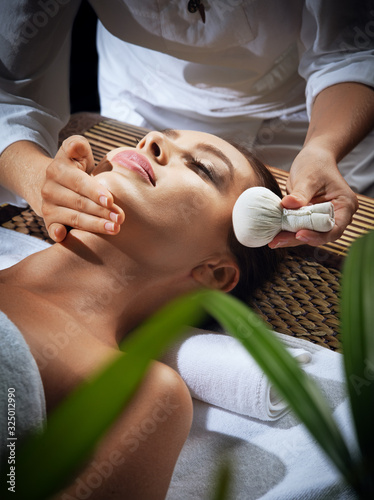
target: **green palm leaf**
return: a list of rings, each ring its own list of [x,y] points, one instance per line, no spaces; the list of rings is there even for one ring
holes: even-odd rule
[[[374,434],[373,430],[374,416],[374,232],[371,232],[353,243],[343,269],[341,308],[342,334],[345,367],[347,383],[358,443],[362,457],[361,472],[361,495],[370,498],[374,498]]]

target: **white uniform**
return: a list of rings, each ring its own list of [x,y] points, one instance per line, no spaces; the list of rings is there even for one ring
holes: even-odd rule
[[[373,86],[374,72],[374,8],[361,4],[361,11],[356,1],[290,0],[203,0],[207,22],[202,22],[199,12],[189,13],[187,0],[116,0],[90,0],[101,21],[98,28],[99,74],[99,88],[103,115],[131,123],[158,129],[173,127],[202,130],[249,144],[255,143],[260,147],[263,159],[274,166],[288,168],[302,144],[314,98],[323,89],[339,82],[354,81]],[[0,44],[3,66],[0,70],[2,94],[0,151],[15,140],[28,139],[37,142],[51,154],[55,153],[58,130],[68,119],[67,81],[69,49],[69,33],[77,5],[67,0],[42,0],[30,7],[26,0],[16,0],[12,3],[0,0],[5,5],[1,7],[5,43]],[[374,160],[371,146],[373,137],[368,136],[355,151],[360,157],[348,162],[344,172],[348,181],[354,189],[374,196]],[[358,162],[360,172],[351,172]],[[14,15],[16,3],[20,14]]]

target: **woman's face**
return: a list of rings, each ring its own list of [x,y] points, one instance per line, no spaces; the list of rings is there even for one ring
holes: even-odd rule
[[[149,132],[135,148],[121,147],[110,152],[103,161],[98,164],[93,173],[112,193],[116,203],[122,207],[126,217],[119,234],[124,250],[139,260],[144,259],[158,267],[178,267],[182,264],[193,265],[204,259],[227,250],[227,238],[231,222],[233,205],[243,190],[256,184],[255,175],[246,158],[234,147],[225,141],[213,135],[192,131]]]

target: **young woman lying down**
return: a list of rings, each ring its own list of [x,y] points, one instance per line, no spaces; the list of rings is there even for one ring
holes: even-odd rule
[[[97,166],[92,174],[111,192],[118,207],[117,219],[122,225],[117,235],[99,235],[75,229],[71,230],[64,241],[28,257],[17,264],[0,272],[0,311],[3,325],[17,330],[37,363],[44,390],[47,414],[78,384],[89,376],[103,363],[116,356],[122,356],[117,346],[124,336],[151,314],[174,297],[204,287],[230,292],[236,287],[240,292],[249,293],[271,274],[278,262],[278,252],[265,247],[252,249],[240,245],[235,238],[232,226],[232,209],[237,198],[248,187],[262,185],[281,195],[277,183],[263,165],[250,154],[215,136],[191,131],[149,132],[134,148],[123,147],[113,150]],[[92,493],[91,499],[160,499],[165,497],[177,458],[189,432],[192,419],[191,397],[181,377],[165,364],[155,361],[134,398],[99,445],[91,461],[79,476],[83,481],[94,469],[93,464],[108,460],[113,449],[120,450],[122,460],[108,479]],[[170,409],[166,419],[160,419],[157,429],[134,451],[130,451],[121,438],[127,429],[135,426],[150,416],[157,406],[157,401],[167,401]],[[68,344],[59,350],[53,359],[46,359],[46,347],[67,327],[75,331]],[[74,136],[65,142],[64,147],[74,157],[75,148],[88,147],[85,138]],[[63,491],[74,495],[77,484],[73,479],[71,486]],[[111,291],[111,300],[103,304],[102,295]]]

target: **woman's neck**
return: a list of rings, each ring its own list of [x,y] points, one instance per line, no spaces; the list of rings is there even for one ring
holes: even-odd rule
[[[29,291],[67,312],[89,330],[91,334],[108,344],[113,346],[119,342],[123,336],[175,295],[173,284],[177,280],[164,277],[153,269],[148,268],[131,258],[115,246],[115,240],[110,237],[105,237],[79,231],[71,231],[62,244],[56,244],[45,250],[32,255],[9,270],[5,275],[9,282]]]

